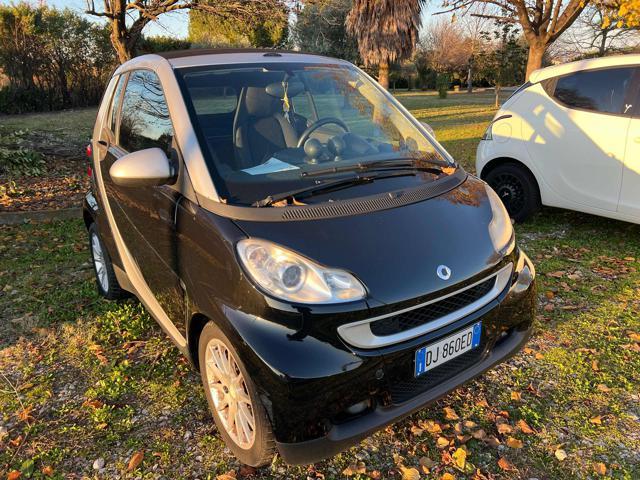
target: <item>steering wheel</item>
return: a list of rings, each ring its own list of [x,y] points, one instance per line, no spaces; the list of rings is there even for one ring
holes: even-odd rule
[[[337,118],[333,117],[328,117],[326,118],[320,119],[315,122],[304,130],[299,139],[297,145],[298,148],[302,147],[307,140],[314,131],[320,127],[329,124],[333,124],[337,125],[342,128],[345,132],[349,132],[348,126],[341,120]]]

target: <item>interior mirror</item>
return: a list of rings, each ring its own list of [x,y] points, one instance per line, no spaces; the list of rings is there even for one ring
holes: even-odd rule
[[[176,170],[164,152],[159,148],[149,148],[124,155],[113,163],[109,171],[112,181],[119,186],[133,187],[138,186],[155,186],[174,183],[176,179],[177,174]]]
[[[420,121],[420,122],[425,129],[429,132],[434,139],[436,138],[435,132],[434,131],[432,127],[427,123],[423,121]]]

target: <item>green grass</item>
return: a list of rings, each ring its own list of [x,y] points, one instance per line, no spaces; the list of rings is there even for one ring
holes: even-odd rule
[[[607,478],[640,479],[640,226],[547,208],[531,222],[516,228],[520,245],[534,261],[538,274],[539,307],[534,336],[525,350],[506,363],[400,423],[370,437],[352,449],[314,467],[287,467],[280,459],[256,473],[255,478],[314,478],[316,471],[328,479],[344,478],[343,470],[362,461],[365,473],[354,474],[353,478],[401,478],[401,468],[420,468],[420,458],[431,459],[430,473],[421,472],[421,478],[439,479],[446,471],[458,478],[472,478],[475,471],[501,478],[598,478],[594,466],[604,463]],[[44,478],[43,467],[52,467],[54,478],[214,478],[231,470],[241,473],[239,464],[225,448],[209,416],[199,378],[135,299],[118,304],[102,300],[96,295],[82,221],[67,221],[53,224],[0,227],[0,479],[13,469],[25,471],[23,478]],[[456,94],[443,101],[430,94],[400,94],[400,99],[421,118],[432,123],[441,142],[466,166],[472,167],[475,146],[493,112],[491,95]],[[463,471],[453,466],[451,455],[459,448],[466,448],[468,464]],[[133,472],[126,471],[132,453],[144,450],[144,462]],[[466,436],[481,429],[501,442],[499,446]],[[513,433],[499,434],[496,419],[507,418]],[[91,466],[100,457],[106,461],[105,471],[95,472]],[[453,408],[460,420],[446,420],[443,407]],[[522,449],[505,446],[509,436],[523,442]],[[454,445],[440,450],[437,437],[446,437]],[[504,457],[515,470],[504,471],[497,462]],[[528,434],[516,426],[521,419],[535,431]],[[562,462],[555,454],[561,450],[567,454]],[[443,433],[428,433],[437,424]],[[2,426],[9,433],[2,439]]]

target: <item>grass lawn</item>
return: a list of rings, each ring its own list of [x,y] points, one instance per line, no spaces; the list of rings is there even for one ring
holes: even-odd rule
[[[640,226],[546,208],[534,221],[517,227],[519,243],[536,263],[540,304],[534,337],[525,350],[501,366],[400,423],[374,435],[347,452],[311,467],[288,467],[277,457],[270,467],[257,471],[240,466],[225,448],[210,418],[198,377],[136,301],[113,303],[99,299],[95,290],[82,221],[0,227],[0,479],[15,469],[25,478],[230,478],[404,478],[457,478],[564,478],[640,478]],[[424,93],[403,93],[398,95],[417,117],[430,122],[443,145],[471,171],[477,142],[494,112],[491,94],[456,94],[443,101]],[[49,114],[9,119],[30,128],[47,128]],[[143,458],[139,465],[128,468],[132,457]],[[56,114],[72,122],[79,122],[74,115]]]

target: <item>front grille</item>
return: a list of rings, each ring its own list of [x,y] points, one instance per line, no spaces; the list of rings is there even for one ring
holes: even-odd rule
[[[486,343],[483,341],[478,347],[450,360],[444,364],[426,372],[419,376],[397,382],[389,385],[389,391],[391,398],[392,404],[400,404],[407,401],[420,394],[434,387],[440,383],[458,374],[464,370],[471,367],[482,360],[485,352]]]
[[[463,308],[473,303],[489,293],[495,284],[496,277],[494,276],[472,287],[443,299],[416,309],[412,310],[371,322],[370,327],[373,334],[379,336],[384,336],[406,331],[454,312]]]

